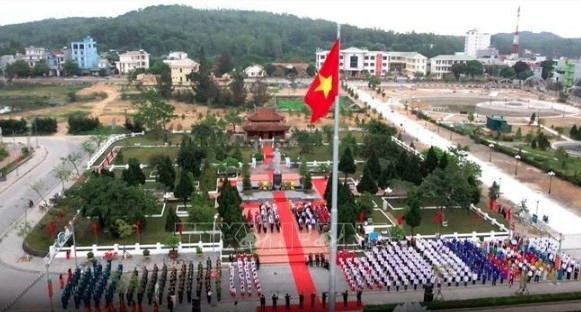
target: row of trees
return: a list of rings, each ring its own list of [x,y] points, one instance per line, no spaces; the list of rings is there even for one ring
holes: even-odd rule
[[[10,135],[15,134],[20,135],[28,133],[33,134],[52,134],[57,132],[57,122],[56,118],[46,117],[39,117],[31,120],[30,126],[26,120],[27,119],[22,118],[18,120],[10,118],[11,119],[0,119],[0,129],[2,129],[2,135]]]
[[[49,65],[46,60],[41,60],[35,63],[36,64],[32,67],[29,66],[28,62],[22,60],[18,60],[11,64],[8,64],[4,70],[4,73],[8,79],[8,80],[12,80],[14,78],[37,77],[41,77],[48,76],[51,70]],[[70,76],[79,75],[81,71],[78,65],[73,61],[68,61],[63,64],[62,70],[65,76]]]
[[[488,73],[480,61],[472,60],[465,63],[457,63],[451,66],[450,71],[457,80],[462,76],[467,76],[472,78],[482,76],[486,73],[492,76],[499,76],[503,78],[524,80],[534,75],[534,74],[526,62],[518,61],[512,67],[506,66],[495,68],[488,68]],[[549,69],[545,69],[545,76],[549,76]]]

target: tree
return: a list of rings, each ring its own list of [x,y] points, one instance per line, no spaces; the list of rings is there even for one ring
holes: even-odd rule
[[[467,67],[465,63],[455,63],[457,64],[453,64],[450,68],[450,70],[456,79],[459,79],[461,75],[466,74],[467,70]]]
[[[176,223],[180,223],[180,219],[177,215],[175,209],[172,207],[170,207],[166,216],[165,224],[164,228],[166,232],[170,233],[174,233],[176,230]]]
[[[214,72],[216,76],[217,77],[221,77],[225,74],[231,72],[233,68],[232,59],[229,53],[225,52],[226,53],[222,53],[218,56]]]
[[[372,89],[373,89],[377,88],[380,84],[381,83],[380,79],[376,76],[370,76],[368,79],[368,87]]]
[[[134,230],[134,226],[130,224],[128,224],[125,220],[121,219],[116,219],[115,221],[116,231],[120,239],[124,242],[123,253],[125,256],[126,250],[127,239],[133,234]]]
[[[560,165],[561,169],[566,169],[567,163],[567,162],[569,155],[565,149],[561,146],[562,147],[558,147],[555,152],[555,156],[557,159]]]
[[[553,60],[550,58],[549,58],[544,61],[541,62],[541,78],[544,80],[546,80],[552,77],[553,67]]]
[[[193,84],[193,89],[195,94],[195,98],[196,102],[204,104],[208,104],[215,99],[219,92],[218,87],[214,81],[211,76],[211,64],[208,63],[203,46],[200,50],[199,63],[199,68],[197,72],[192,72],[189,77]]]
[[[232,75],[232,80],[228,86],[232,95],[232,105],[237,108],[241,108],[245,107],[247,96],[247,91],[245,86],[244,77],[244,72],[239,70],[235,70]]]
[[[8,77],[8,80],[13,80],[11,79],[17,77],[15,78],[28,77],[30,74],[30,69],[27,63],[23,60],[18,60],[13,63],[6,66],[5,72]]]
[[[302,155],[311,153],[315,146],[316,146],[317,140],[315,133],[309,132],[305,130],[298,130],[293,133],[293,134],[292,138],[296,141],[300,149],[299,154]]]
[[[576,125],[573,125],[570,130],[569,135],[570,133],[570,138],[572,139],[577,140],[578,135],[579,131]]]
[[[479,76],[483,75],[484,71],[484,68],[481,62],[477,60],[471,60],[466,63],[466,74],[471,76],[472,77]]]
[[[378,188],[368,165],[364,166],[364,171],[360,181],[357,185],[357,189],[359,193],[377,194]]]
[[[500,76],[507,79],[514,79],[517,75],[515,69],[512,67],[506,67],[502,69],[500,73]]]
[[[205,155],[203,150],[197,147],[192,144],[189,138],[180,146],[177,157],[177,163],[179,167],[183,170],[187,172],[191,172],[194,177],[199,177],[201,172],[200,171],[200,165]]]
[[[447,167],[449,162],[448,159],[448,155],[447,153],[443,153],[439,160],[438,164],[438,168],[442,169],[443,170]]]
[[[73,153],[69,153],[66,157],[62,157],[61,160],[63,163],[66,162],[70,163],[73,167],[78,178],[80,175],[80,171],[78,167],[82,159],[82,155],[80,153],[76,152],[71,152]]]
[[[469,122],[469,123],[473,123],[475,119],[474,112],[473,114],[472,112],[468,114],[467,118]]]
[[[354,232],[354,223],[356,220],[359,209],[354,196],[347,185],[337,180],[338,186],[337,185],[338,223],[343,226],[342,236],[346,239],[350,238]],[[332,183],[330,178],[324,193],[324,197],[329,207],[332,203]]]
[[[250,170],[248,163],[244,163],[242,171],[243,171],[243,177],[242,186],[244,191],[251,191],[252,189],[251,177]]]
[[[63,71],[65,75],[66,76],[76,76],[81,74],[81,70],[77,63],[73,61],[65,61],[65,63],[63,65]]]
[[[229,179],[225,179],[222,184],[219,196],[217,200],[218,204],[218,212],[222,219],[221,228],[224,239],[228,244],[237,246],[241,244],[241,243],[248,233],[248,226],[240,208],[241,202],[240,194],[231,186]]]
[[[309,77],[313,77],[316,73],[317,71],[315,66],[314,65],[310,63],[307,67],[306,72]]]
[[[164,155],[155,159],[151,162],[157,173],[156,181],[163,184],[167,190],[173,190],[175,185],[176,177],[176,173],[175,168],[173,162],[169,156]]]
[[[242,118],[239,116],[237,111],[235,110],[228,110],[226,114],[225,119],[231,126],[232,124],[232,129],[233,133],[236,133],[236,125],[241,123],[242,122]]]
[[[196,229],[211,230],[212,224],[213,226],[214,216],[217,212],[216,208],[214,208],[215,201],[209,197],[208,193],[198,192],[193,194],[192,200],[192,204],[190,208],[188,208],[188,221],[195,224]]]
[[[530,117],[529,122],[528,124],[530,125],[534,124],[534,123],[537,118],[536,114],[537,113],[533,112]]]
[[[170,66],[162,62],[157,62],[156,64],[159,68],[159,73],[156,78],[157,86],[157,90],[160,97],[164,99],[169,99],[171,95],[172,91],[172,83],[173,83],[172,79]]]
[[[303,179],[303,190],[307,192],[311,191],[313,187],[312,181],[312,177],[310,172],[311,171],[307,172]]]
[[[416,192],[410,192],[407,197],[406,202],[407,207],[404,213],[404,219],[406,223],[411,229],[411,236],[414,236],[414,229],[420,225],[422,220],[421,209],[421,195]]]
[[[48,76],[50,71],[50,69],[46,61],[47,60],[41,60],[37,62],[31,70],[31,72],[32,76],[39,77]]]
[[[275,66],[271,63],[269,63],[265,65],[264,68],[267,75],[267,76],[272,77],[276,70],[276,66]]]
[[[217,173],[217,169],[213,166],[208,156],[204,161],[202,166],[202,170],[200,175],[199,182],[200,190],[216,190]]]
[[[134,224],[139,220],[143,228],[147,225],[145,215],[149,214],[157,208],[159,204],[157,200],[152,193],[139,187],[131,186],[124,182],[118,179],[104,175],[98,175],[86,180],[79,188],[70,190],[67,197],[74,201],[77,207],[81,207],[81,215],[85,217],[91,217],[97,219],[101,228],[108,228],[112,234],[116,234],[116,229],[115,220],[121,219],[130,224]]]
[[[165,131],[166,125],[168,123],[174,118],[174,107],[162,100],[155,90],[149,90],[142,93],[142,96],[132,104],[137,111],[134,116],[134,119],[144,125],[150,130],[160,134],[161,130]]]
[[[519,80],[525,80],[530,77],[535,75],[533,71],[529,69],[529,70],[524,71],[518,74],[517,76]]]
[[[141,165],[138,159],[134,158],[130,158],[128,161],[128,167],[122,171],[122,180],[131,186],[144,185],[146,177],[141,168]]]
[[[496,181],[493,181],[493,183],[488,189],[488,193],[487,195],[490,200],[496,201],[500,196],[500,188]]]
[[[379,158],[376,152],[372,150],[372,152],[369,156],[366,162],[366,166],[369,167],[369,171],[374,181],[379,181],[382,169]]]
[[[252,100],[255,106],[261,107],[268,103],[271,100],[272,96],[268,89],[268,85],[260,79],[258,79],[251,85],[250,90]]]
[[[174,194],[177,198],[181,198],[183,201],[185,207],[188,200],[191,196],[194,191],[193,176],[191,173],[182,169],[183,170],[179,173],[178,182],[174,189]]]
[[[427,176],[435,170],[438,166],[439,159],[433,146],[431,146],[428,150],[421,165],[422,174],[425,178]]]
[[[64,194],[65,188],[65,183],[70,180],[71,176],[72,176],[72,172],[68,169],[63,161],[61,161],[58,165],[53,168],[53,173],[56,178],[61,182],[62,187],[62,191]]]
[[[355,173],[357,168],[349,146],[347,146],[343,152],[340,159],[338,166],[339,171],[343,172],[345,176],[345,183],[347,183],[347,178],[349,174],[353,174]]]

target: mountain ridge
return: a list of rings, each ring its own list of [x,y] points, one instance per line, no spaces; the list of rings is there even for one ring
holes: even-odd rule
[[[236,61],[244,63],[297,60],[313,62],[316,48],[328,48],[335,38],[336,23],[320,19],[301,18],[296,15],[254,11],[196,9],[183,5],[157,5],[125,13],[116,17],[72,17],[60,19],[45,19],[38,21],[0,26],[0,54],[6,54],[30,45],[57,49],[86,36],[92,36],[98,42],[100,52],[111,49],[124,50],[143,48],[154,56],[160,56],[176,50],[186,51],[195,57],[203,46],[207,55],[229,54]],[[464,36],[437,35],[433,33],[401,33],[370,28],[361,28],[350,25],[342,25],[343,46],[365,47],[371,50],[402,51],[416,51],[428,57],[463,51]],[[521,35],[521,50],[526,49],[552,57],[557,56],[578,57],[581,52],[581,38],[563,38],[549,32],[534,33],[523,31]],[[492,36],[492,44],[503,53],[509,53],[512,42],[512,33],[500,33]]]

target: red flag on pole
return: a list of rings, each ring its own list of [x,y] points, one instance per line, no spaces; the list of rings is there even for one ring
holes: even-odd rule
[[[437,225],[440,225],[442,221],[442,215],[441,211],[438,210],[436,213],[435,218],[434,220]]]
[[[53,296],[53,287],[51,278],[49,276],[48,281],[48,292],[49,298],[52,298]]]
[[[135,230],[137,235],[140,235],[141,229],[140,227],[141,223],[139,220],[135,223]]]
[[[309,106],[312,112],[310,122],[313,123],[328,113],[339,93],[339,65],[340,43],[340,39],[338,38],[333,45],[321,68],[311,84],[304,98],[304,102]]]
[[[401,214],[397,216],[397,222],[398,226],[399,226],[403,225],[403,221],[404,217],[403,214]]]
[[[365,218],[365,214],[363,210],[362,209],[359,213],[359,222],[362,223],[364,222]]]
[[[512,211],[511,209],[507,209],[506,212],[506,219],[510,222],[512,219]]]
[[[180,237],[183,233],[183,224],[178,224],[178,230]]]
[[[98,235],[98,230],[99,232],[98,225],[97,223],[92,223],[92,230],[93,236],[97,237]]]
[[[48,226],[48,231],[51,236],[54,236],[55,234],[55,227],[53,221],[49,221]]]

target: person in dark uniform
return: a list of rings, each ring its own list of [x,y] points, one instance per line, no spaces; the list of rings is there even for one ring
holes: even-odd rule
[[[304,294],[301,292],[299,296],[299,308],[301,308],[302,310],[304,303]]]
[[[265,305],[266,307],[266,300],[264,295],[262,294],[260,298],[261,311],[265,311],[266,310]]]
[[[310,299],[311,307],[314,308],[315,306],[315,302],[316,294],[314,291],[311,295]]]
[[[322,295],[322,306],[325,307],[326,307],[327,293],[328,292],[323,292]]]
[[[287,310],[290,310],[290,295],[287,293],[285,296],[285,305]]]
[[[361,300],[362,294],[362,290],[358,290],[356,294],[357,302],[358,305],[361,305],[362,304]]]
[[[348,298],[348,291],[346,290],[342,293],[343,296],[343,300],[345,308],[347,306]]]
[[[274,310],[276,310],[277,306],[278,296],[277,294],[273,294],[272,299],[271,297],[272,301],[272,305]]]

